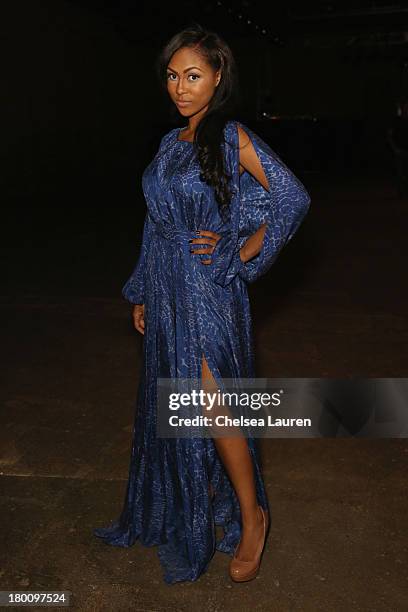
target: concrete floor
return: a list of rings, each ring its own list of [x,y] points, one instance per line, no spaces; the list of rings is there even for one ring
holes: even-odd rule
[[[407,490],[408,444],[406,439],[271,439],[262,441],[264,475],[272,511],[272,525],[259,576],[254,582],[238,585],[228,579],[228,557],[217,551],[206,573],[197,582],[165,585],[155,548],[146,548],[138,543],[128,549],[107,546],[92,535],[92,527],[104,525],[119,514],[125,490],[142,338],[132,329],[129,305],[120,297],[120,289],[134,263],[131,221],[136,212],[99,211],[95,219],[95,208],[58,211],[65,223],[51,226],[58,217],[56,211],[35,210],[36,222],[29,210],[15,240],[12,214],[3,237],[4,256],[12,273],[3,283],[0,306],[5,330],[2,343],[4,355],[0,433],[1,539],[0,590],[70,590],[75,610],[209,611],[405,611],[407,607]],[[270,273],[250,288],[255,332],[258,377],[407,377],[408,292],[404,276],[407,260],[405,244],[407,201],[398,199],[387,178],[313,178],[308,183],[313,205],[303,228]]]

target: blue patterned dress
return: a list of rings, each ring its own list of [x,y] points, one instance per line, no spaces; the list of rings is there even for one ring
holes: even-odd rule
[[[212,188],[200,180],[200,169],[193,143],[179,140],[180,128],[173,129],[162,138],[157,154],[143,174],[142,184],[147,206],[141,250],[135,269],[123,288],[123,296],[132,304],[145,304],[145,332],[143,338],[143,363],[138,391],[128,483],[122,514],[109,527],[94,529],[95,534],[110,545],[129,547],[138,539],[145,546],[157,545],[165,582],[194,581],[205,571],[216,549],[232,556],[241,534],[241,519],[238,499],[218,455],[212,438],[161,438],[156,436],[157,378],[181,377],[200,380],[203,354],[215,379],[255,377],[250,308],[246,284],[253,282],[269,269],[286,243],[292,238],[309,209],[310,197],[303,185],[265,142],[242,123],[228,120],[224,129],[223,153],[233,192],[228,221],[221,219]],[[250,137],[268,179],[269,192],[248,172],[239,175],[238,124]],[[209,255],[189,252],[194,246],[188,242],[197,229],[212,230],[222,235],[211,256],[212,264],[205,265],[200,262]],[[268,223],[261,252],[249,262],[243,264],[238,251],[246,240],[264,222]],[[248,437],[249,450],[253,459],[258,503],[269,511],[261,470],[256,440]],[[215,525],[223,526],[223,538],[216,542]],[[209,497],[210,482],[215,492],[214,498]]]

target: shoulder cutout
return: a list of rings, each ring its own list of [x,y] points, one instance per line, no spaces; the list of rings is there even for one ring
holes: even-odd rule
[[[237,124],[239,144],[239,157],[240,165],[254,177],[268,191],[270,191],[269,184],[262,165],[249,135]]]

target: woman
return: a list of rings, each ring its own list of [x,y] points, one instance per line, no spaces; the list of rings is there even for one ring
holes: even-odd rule
[[[240,123],[228,118],[236,86],[236,68],[230,48],[220,37],[197,26],[176,34],[163,49],[158,61],[158,73],[180,115],[188,120],[186,127],[171,129],[162,139],[157,154],[144,173],[142,181],[147,206],[141,250],[136,267],[123,289],[123,296],[134,305],[133,315],[135,328],[143,335],[144,361],[139,385],[128,483],[122,515],[109,527],[94,530],[97,535],[113,546],[132,546],[138,537],[145,546],[157,545],[166,583],[197,579],[206,569],[216,549],[232,556],[228,573],[237,583],[256,577],[269,525],[269,511],[255,439],[242,436],[167,438],[157,436],[157,378],[199,379],[203,388],[217,388],[222,377],[234,379],[254,376],[254,359],[247,285],[266,272],[300,225],[311,203],[306,189],[279,158],[256,134]],[[216,542],[214,525],[222,525],[225,537]]]

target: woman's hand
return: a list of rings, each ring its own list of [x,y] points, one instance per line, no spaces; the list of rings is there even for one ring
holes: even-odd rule
[[[200,237],[188,240],[190,243],[199,244],[206,244],[210,243],[212,245],[206,248],[190,250],[190,253],[195,254],[212,254],[216,245],[221,237],[221,234],[208,230],[200,230],[199,233]],[[209,259],[201,259],[201,264],[208,265],[212,263],[212,259],[208,258]]]
[[[134,327],[135,327],[137,331],[144,335],[145,324],[144,319],[144,304],[135,304],[133,308],[133,314],[132,312],[133,317]]]
[[[246,263],[254,257],[259,254],[262,249],[265,234],[267,226],[267,223],[263,223],[254,234],[252,234],[241,248],[239,252],[240,258],[243,263]]]

